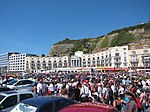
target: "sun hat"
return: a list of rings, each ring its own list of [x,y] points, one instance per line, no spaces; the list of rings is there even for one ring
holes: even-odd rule
[[[125,92],[124,94],[131,96],[135,99],[136,98],[134,93],[129,91]]]

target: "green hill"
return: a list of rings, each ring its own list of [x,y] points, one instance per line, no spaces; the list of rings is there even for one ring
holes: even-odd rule
[[[117,46],[127,45],[134,42],[139,42],[144,39],[147,39],[145,40],[150,41],[150,22],[142,24],[141,24],[134,26],[127,27],[122,29],[115,30],[111,32],[106,35],[95,38],[87,38],[76,40],[70,40],[69,38],[65,38],[65,39],[54,44],[54,45],[51,49],[49,55],[52,56],[59,56],[70,55],[79,50],[85,52],[83,53],[87,53],[98,52],[108,47],[112,47]]]

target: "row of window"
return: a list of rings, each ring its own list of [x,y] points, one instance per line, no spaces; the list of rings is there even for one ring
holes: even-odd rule
[[[24,71],[26,69],[24,68],[9,68],[9,70],[14,70],[12,71],[16,70],[19,70]]]

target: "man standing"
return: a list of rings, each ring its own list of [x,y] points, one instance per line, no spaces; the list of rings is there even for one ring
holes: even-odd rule
[[[42,79],[38,79],[37,88],[37,92],[38,96],[42,96]]]
[[[88,101],[88,97],[91,96],[90,93],[90,91],[87,83],[85,82],[83,82],[83,84],[80,90],[81,102],[87,102]]]

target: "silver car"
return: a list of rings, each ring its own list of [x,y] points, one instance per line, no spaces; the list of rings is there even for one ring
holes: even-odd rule
[[[34,81],[27,79],[18,79],[20,80],[15,79],[7,83],[7,87],[9,87],[11,89],[24,89],[22,88],[27,89],[29,88],[27,87],[32,88],[33,88],[33,87],[35,83]]]
[[[8,91],[6,92],[1,92],[0,95],[0,111],[3,112],[10,112],[10,111],[14,106],[20,102],[25,99],[32,98],[34,98],[38,96],[34,93],[29,91]]]

